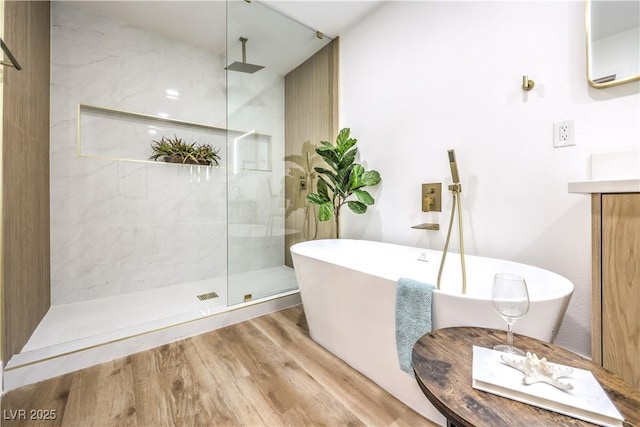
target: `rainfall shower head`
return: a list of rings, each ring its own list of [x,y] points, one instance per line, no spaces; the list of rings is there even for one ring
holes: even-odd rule
[[[448,154],[452,178],[454,184],[458,184],[460,183],[458,171],[457,164],[455,156],[455,150],[451,149],[452,150],[448,150]]]
[[[246,73],[250,73],[252,74],[264,68],[263,66],[252,64],[246,62],[246,43],[249,39],[242,37],[239,38],[242,44],[242,62],[237,61],[231,64],[224,69],[228,70],[235,71]]]

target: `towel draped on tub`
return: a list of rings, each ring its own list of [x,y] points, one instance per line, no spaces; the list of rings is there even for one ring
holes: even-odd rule
[[[413,372],[411,360],[413,347],[419,338],[426,333],[431,332],[432,325],[431,318],[432,295],[435,287],[429,284],[412,279],[406,278],[401,278],[397,280],[395,315],[396,333],[396,345],[401,369],[409,374],[413,376]]]

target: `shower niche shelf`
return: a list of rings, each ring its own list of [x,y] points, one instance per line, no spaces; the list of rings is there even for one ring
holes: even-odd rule
[[[229,139],[229,167],[233,167],[234,171],[247,170],[271,171],[271,136],[251,131],[228,130],[224,128],[197,123],[83,104],[78,104],[78,156],[83,157],[114,160],[169,164],[182,166],[182,164],[158,162],[149,159],[151,152],[151,143],[164,137],[169,138],[176,136],[190,143],[208,144],[219,149],[220,165],[226,164],[225,148]]]

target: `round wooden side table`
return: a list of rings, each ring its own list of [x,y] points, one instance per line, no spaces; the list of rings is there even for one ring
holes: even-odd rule
[[[506,342],[506,332],[482,328],[458,327],[437,330],[422,336],[413,347],[412,362],[417,382],[428,399],[447,419],[449,425],[460,426],[593,426],[593,424],[560,414],[472,388],[472,345],[491,348],[496,344]],[[554,345],[532,338],[514,334],[514,346],[536,354],[540,357],[546,357],[551,362],[588,370],[592,372],[625,420],[624,426],[640,426],[640,391],[634,388],[616,375],[578,355]]]

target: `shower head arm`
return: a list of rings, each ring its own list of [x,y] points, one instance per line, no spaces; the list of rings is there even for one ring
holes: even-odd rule
[[[247,38],[241,37],[239,39],[242,44],[242,62],[245,63],[246,63],[246,43],[248,40]]]

